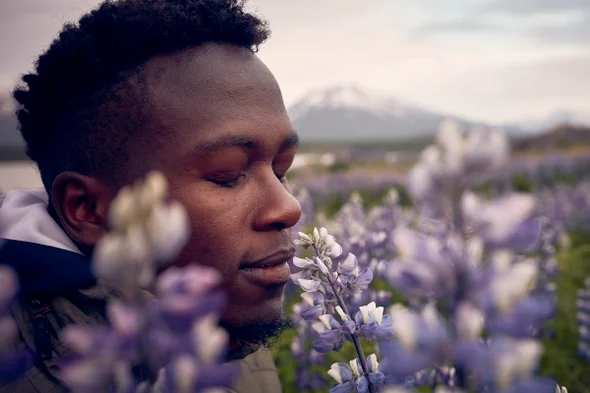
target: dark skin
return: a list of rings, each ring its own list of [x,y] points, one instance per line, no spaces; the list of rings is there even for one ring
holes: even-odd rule
[[[180,201],[186,208],[192,227],[192,237],[175,263],[179,267],[195,263],[214,267],[222,273],[224,287],[228,292],[230,302],[221,318],[235,326],[256,322],[274,322],[282,317],[282,294],[285,283],[263,286],[252,283],[240,265],[257,261],[277,252],[292,253],[291,228],[300,219],[301,207],[291,193],[285,175],[292,163],[298,146],[298,139],[288,117],[277,82],[263,63],[250,50],[223,44],[208,44],[149,60],[142,68],[152,105],[150,126],[154,131],[134,142],[130,150],[130,169],[138,178],[151,170],[161,170],[169,181],[171,199]],[[69,235],[84,251],[90,253],[96,243],[105,232],[107,211],[116,189],[98,176],[91,177],[72,172],[64,172],[54,181],[52,194],[56,217]]]

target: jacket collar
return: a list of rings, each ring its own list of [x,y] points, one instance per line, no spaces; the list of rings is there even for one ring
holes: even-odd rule
[[[48,213],[48,195],[43,189],[37,190],[10,190],[0,203],[0,264],[5,264],[13,268],[19,276],[21,291],[28,294],[39,293],[45,294],[72,290],[82,288],[92,284],[96,281],[92,271],[90,258],[82,254],[69,237]]]

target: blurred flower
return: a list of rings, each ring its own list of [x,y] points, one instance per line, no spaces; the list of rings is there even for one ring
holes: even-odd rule
[[[189,225],[184,207],[178,202],[166,202],[167,189],[166,180],[160,172],[151,172],[145,179],[131,186],[123,187],[112,202],[109,211],[109,223],[112,230],[99,241],[93,255],[95,273],[100,277],[145,288],[149,287],[153,282],[158,263],[167,263],[176,257],[189,239]]]
[[[161,174],[151,173],[146,180],[124,188],[115,199],[109,213],[109,221],[113,230],[103,238],[97,247],[93,260],[95,271],[104,278],[112,279],[123,288],[124,298],[107,304],[107,315],[110,326],[69,326],[64,331],[64,341],[73,351],[72,358],[64,360],[60,372],[61,378],[73,392],[141,392],[200,393],[214,387],[230,386],[236,375],[236,368],[227,364],[222,364],[228,342],[227,332],[218,326],[218,318],[225,304],[225,295],[217,289],[222,280],[218,271],[192,264],[184,268],[169,267],[156,278],[157,263],[168,262],[178,254],[188,239],[188,223],[184,209],[177,202],[165,203],[166,182]],[[139,287],[150,287],[153,297],[142,291]]]
[[[578,353],[590,364],[590,278],[587,278],[584,283],[584,287],[578,291],[577,302],[577,317],[579,341],[578,348]]]
[[[4,344],[10,343],[17,338],[18,330],[11,313],[11,307],[19,288],[19,284],[17,275],[12,268],[0,264],[0,382],[3,383],[18,378],[32,365],[33,359],[31,355],[28,351],[12,351],[8,352]]]

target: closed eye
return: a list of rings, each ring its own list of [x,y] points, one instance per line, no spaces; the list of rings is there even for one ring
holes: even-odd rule
[[[244,173],[241,173],[237,176],[236,176],[229,178],[217,178],[211,177],[213,178],[208,178],[207,180],[219,186],[226,188],[231,188],[235,187],[240,184],[245,175]]]

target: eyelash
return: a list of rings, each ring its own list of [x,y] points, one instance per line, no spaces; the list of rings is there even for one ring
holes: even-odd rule
[[[207,179],[210,181],[217,185],[218,185],[224,188],[232,188],[238,185],[242,179],[245,175],[244,173],[240,173],[239,176],[234,179],[230,180],[226,180],[222,181],[214,179]],[[286,173],[282,175],[276,174],[274,175],[279,179],[282,184],[286,181]]]
[[[225,188],[232,188],[236,186],[240,182],[244,175],[245,174],[240,174],[239,176],[234,179],[230,180],[226,180],[222,181],[213,179],[209,179],[209,181],[213,182],[213,183]]]

